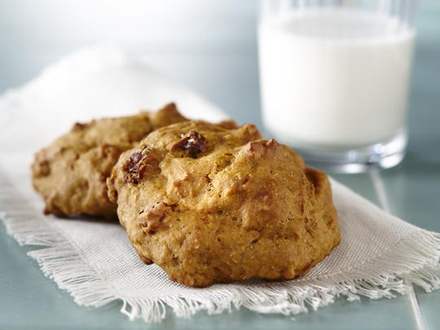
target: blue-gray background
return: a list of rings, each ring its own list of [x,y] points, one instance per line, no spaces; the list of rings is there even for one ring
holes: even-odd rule
[[[259,107],[257,67],[256,38],[255,34],[257,6],[257,1],[209,0],[172,0],[150,1],[131,0],[123,3],[119,1],[25,0],[0,0],[0,90],[23,83],[33,77],[46,65],[60,57],[81,47],[101,43],[108,43],[118,45],[137,55],[145,56],[164,73],[198,91],[230,112],[234,112],[239,120],[251,120]]]
[[[124,2],[104,0],[86,1],[62,0],[0,0],[0,90],[21,84],[34,76],[47,64],[81,47],[101,43],[108,43],[122,46],[132,53],[147,57],[157,67],[166,74],[200,92],[240,120],[255,121],[259,108],[256,33],[258,1],[210,0],[166,0],[156,1],[134,0]],[[440,2],[435,0],[421,1],[417,24],[419,33],[417,57],[421,60],[436,61],[438,50],[429,48],[430,44],[440,39]],[[436,83],[434,75],[438,74],[438,70],[423,72],[429,82]],[[431,125],[429,119],[424,124]],[[428,106],[433,107],[439,103]]]
[[[188,85],[221,106],[240,121],[257,121],[259,125],[259,101],[256,38],[256,26],[258,1],[248,0],[241,1],[227,0],[171,0],[151,1],[133,0],[126,2],[104,0],[86,1],[62,0],[0,0],[0,91],[18,85],[32,78],[45,66],[57,59],[81,47],[101,43],[108,43],[122,46],[132,53],[147,57],[158,68],[172,78]],[[416,56],[418,61],[436,61],[436,70],[423,71],[423,67],[416,67],[413,75],[424,74],[426,83],[434,84],[439,73],[438,49],[430,46],[439,44],[440,34],[440,2],[436,0],[421,1],[417,24],[419,35]],[[432,127],[436,125],[430,119],[417,114],[418,109],[413,109],[415,120],[424,121],[419,127]],[[436,111],[440,102],[438,97],[422,107],[429,111]]]

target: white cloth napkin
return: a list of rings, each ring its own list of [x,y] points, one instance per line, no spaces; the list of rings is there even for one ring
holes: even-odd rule
[[[176,101],[185,114],[190,117],[216,120],[226,117],[222,112],[196,95],[168,81],[141,62],[128,59],[122,52],[105,49],[88,49],[73,55],[47,69],[37,78],[24,87],[5,93],[0,99],[0,216],[10,233],[20,244],[40,246],[29,253],[39,264],[45,275],[55,281],[60,288],[68,291],[79,305],[98,307],[115,300],[124,302],[121,311],[133,319],[141,317],[146,321],[158,321],[166,317],[167,305],[179,316],[187,317],[200,310],[215,313],[242,307],[262,313],[296,314],[327,305],[341,295],[351,301],[363,296],[375,299],[384,297],[391,298],[397,293],[405,293],[408,283],[414,283],[428,291],[440,287],[440,234],[420,229],[384,212],[344,186],[332,180],[334,198],[342,231],[342,242],[330,256],[311,270],[301,279],[283,282],[266,282],[256,281],[240,284],[221,284],[202,289],[189,288],[172,282],[158,266],[142,264],[131,246],[124,231],[118,224],[106,223],[90,220],[65,220],[41,215],[42,204],[39,198],[31,189],[29,167],[33,152],[67,129],[75,121],[95,117],[131,113],[142,107],[154,109],[171,100]]]

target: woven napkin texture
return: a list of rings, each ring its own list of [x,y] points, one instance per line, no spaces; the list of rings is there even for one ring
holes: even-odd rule
[[[132,59],[117,50],[95,48],[81,51],[64,59],[48,68],[38,77],[23,87],[6,92],[0,99],[0,217],[9,232],[20,244],[36,246],[29,255],[37,261],[45,275],[57,283],[60,289],[66,289],[79,305],[99,307],[115,300],[123,301],[121,311],[131,319],[142,318],[148,322],[162,320],[171,309],[177,316],[188,317],[201,310],[211,313],[219,313],[237,308],[245,308],[261,313],[295,314],[327,305],[340,296],[354,302],[362,296],[374,299],[404,294],[411,283],[429,291],[440,287],[440,234],[418,228],[385,212],[336,181],[331,182],[342,233],[342,242],[329,256],[300,279],[282,282],[269,282],[255,281],[237,284],[220,284],[201,289],[189,288],[170,281],[160,267],[142,263],[131,246],[123,229],[117,223],[104,223],[90,219],[65,220],[42,216],[42,202],[31,189],[29,168],[33,152],[70,127],[73,122],[97,117],[132,113],[142,107],[154,109],[169,101],[176,101],[186,116],[216,121],[226,117],[220,110],[188,90],[171,82],[152,70],[144,62]]]

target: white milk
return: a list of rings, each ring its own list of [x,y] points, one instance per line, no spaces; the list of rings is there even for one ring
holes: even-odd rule
[[[343,9],[319,9],[298,11],[281,17],[265,19],[260,25],[259,34],[260,72],[264,122],[270,131],[280,139],[299,147],[338,148],[363,146],[383,141],[397,134],[405,125],[407,94],[414,34],[408,27],[399,25],[397,21],[382,15]]]

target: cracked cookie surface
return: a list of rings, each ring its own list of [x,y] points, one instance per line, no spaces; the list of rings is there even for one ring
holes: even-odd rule
[[[336,211],[333,205],[329,181],[324,173],[305,167],[303,160],[293,150],[272,140],[263,140],[254,125],[245,125],[237,128],[220,126],[198,121],[187,121],[162,128],[149,135],[136,147],[123,153],[107,181],[109,198],[118,204],[118,216],[140,258],[146,263],[156,263],[166,271],[170,278],[185,285],[199,287],[220,283],[258,278],[274,280],[296,278],[327,256],[340,240]]]
[[[160,127],[186,120],[177,110],[175,104],[171,103],[156,112],[143,112],[131,116],[99,119],[86,123],[76,123],[69,132],[55,140],[52,144],[36,153],[32,167],[32,182],[36,191],[41,194],[45,202],[45,213],[66,216],[87,215],[109,217],[116,217],[116,205],[108,199],[106,180],[122,152],[131,148],[149,133]]]

